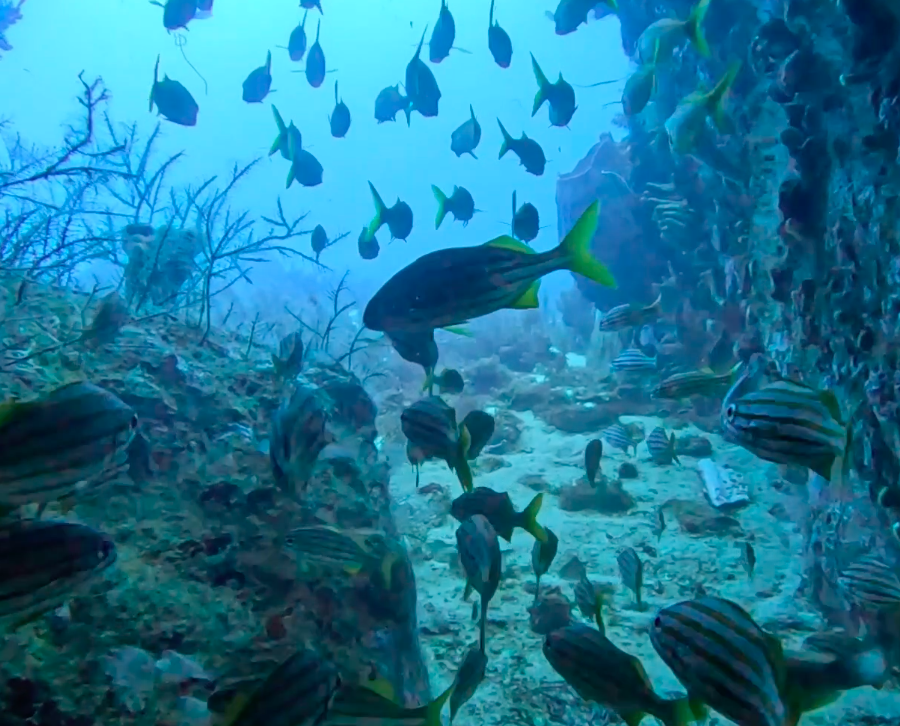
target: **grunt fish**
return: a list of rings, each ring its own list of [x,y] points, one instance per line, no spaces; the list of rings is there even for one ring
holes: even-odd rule
[[[293,529],[290,533],[288,544],[293,552],[299,555],[302,562],[313,563],[340,569],[350,575],[356,575],[362,572],[378,572],[382,576],[386,589],[390,591],[394,566],[401,558],[399,552],[390,546],[382,533],[372,530],[346,530],[324,525],[311,525]]]
[[[498,587],[501,576],[502,563],[497,534],[487,517],[480,514],[475,514],[463,521],[456,533],[457,545],[461,563],[466,574],[465,600],[473,589],[481,597],[480,619],[480,649],[485,651],[487,608]]]
[[[631,546],[620,551],[617,556],[617,562],[622,582],[625,587],[633,592],[635,599],[635,605],[638,610],[644,610],[644,605],[642,599],[643,577],[643,564],[638,554]]]
[[[536,539],[546,543],[549,538],[545,529],[537,521],[536,517],[540,510],[544,494],[537,494],[522,512],[516,512],[508,493],[499,493],[487,487],[477,487],[454,500],[451,505],[451,515],[460,522],[476,514],[485,515],[500,537],[510,542],[515,528],[520,528],[532,535]]]
[[[674,432],[670,437],[663,427],[655,427],[646,439],[646,443],[648,451],[653,462],[659,464],[670,464],[673,462],[680,464],[676,451],[676,446],[677,442]]]

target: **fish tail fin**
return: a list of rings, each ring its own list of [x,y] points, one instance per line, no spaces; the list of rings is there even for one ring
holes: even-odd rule
[[[695,46],[700,54],[705,57],[710,57],[711,53],[705,34],[703,27],[704,23],[710,4],[711,0],[699,0],[692,10],[686,23],[685,30],[686,34],[690,40]]]
[[[154,81],[152,86],[149,99],[149,106],[148,111],[152,112],[154,104],[154,94],[156,86],[158,82],[158,69],[160,61],[160,56],[158,53],[157,60],[155,65],[154,74]]]
[[[710,111],[716,126],[722,133],[728,133],[731,124],[724,106],[724,100],[736,79],[741,69],[741,61],[734,61],[729,66],[724,76],[710,92],[707,97]]]
[[[441,726],[442,721],[441,716],[444,706],[451,696],[455,688],[455,682],[428,705],[425,722],[425,726]]]
[[[290,187],[295,179],[294,166],[291,162],[290,168],[287,175],[286,184],[286,188],[290,188]]]
[[[463,425],[460,427],[459,438],[459,442],[454,469],[464,492],[469,493],[473,488],[473,475],[468,460],[468,454],[471,443],[471,436],[467,427]]]
[[[590,248],[597,225],[598,215],[598,202],[594,201],[582,215],[560,244],[559,249],[565,260],[565,268],[607,287],[616,288],[615,280],[608,268],[591,254]]]
[[[474,152],[470,150],[470,151],[466,152],[468,153],[475,159],[477,160],[478,158],[474,153]]]
[[[271,74],[271,67],[272,55],[270,49],[267,53],[266,70],[267,74]]]
[[[689,698],[687,696],[668,700],[663,700],[662,705],[663,709],[661,713],[657,714],[657,718],[666,726],[686,726],[700,719],[699,715],[696,711]],[[703,718],[705,720],[705,708]]]
[[[432,185],[432,191],[438,203],[438,207],[435,222],[435,230],[439,229],[447,213],[446,204],[448,200],[447,197],[436,185]]]
[[[375,215],[369,225],[367,232],[367,238],[371,239],[376,233],[383,223],[383,215],[387,210],[387,208],[374,186],[370,180],[369,185],[375,206]]]
[[[548,542],[548,536],[546,530],[537,521],[537,516],[541,508],[544,494],[540,493],[533,498],[529,504],[521,514],[520,521],[520,525],[523,529],[531,534],[534,538],[542,543]]]
[[[531,54],[532,67],[538,86],[538,90],[535,96],[533,106],[532,117],[535,115],[548,98],[547,94],[550,86],[550,83],[540,67],[533,54]]]
[[[269,157],[281,148],[283,142],[287,136],[287,128],[279,112],[274,104],[272,104],[272,110],[278,130],[277,136],[269,150]]]
[[[505,128],[502,123],[498,117],[497,121],[503,137],[503,141],[501,147],[498,158],[502,158],[510,149],[510,144],[513,140]]]
[[[407,126],[410,127],[411,121],[412,103],[407,98],[407,104],[404,106],[403,111],[407,122]]]

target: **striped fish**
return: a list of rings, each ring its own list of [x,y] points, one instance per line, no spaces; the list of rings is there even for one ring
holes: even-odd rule
[[[303,563],[317,564],[340,569],[352,576],[370,570],[380,570],[386,586],[390,590],[393,567],[401,558],[399,550],[390,546],[383,534],[374,530],[345,530],[325,525],[311,525],[297,528],[291,531],[287,541],[292,551],[298,554]]]
[[[456,472],[464,491],[470,491],[472,487],[472,475],[468,460],[468,450],[471,443],[471,436],[466,427],[457,426],[456,411],[438,396],[428,396],[405,408],[401,414],[401,428],[415,454],[417,460],[439,459],[445,461],[451,469]]]
[[[575,586],[574,593],[576,605],[583,616],[595,621],[600,632],[604,634],[605,628],[602,616],[602,610],[604,602],[604,596],[603,589],[598,584],[591,581],[587,576],[586,572],[583,572],[579,581]]]
[[[480,649],[485,650],[485,636],[487,608],[498,587],[501,576],[502,562],[497,534],[486,516],[477,514],[462,522],[456,533],[457,545],[461,563],[466,574],[466,587],[464,597],[466,599],[472,590],[477,591],[481,598],[480,631]]]
[[[653,388],[650,394],[652,398],[678,400],[696,395],[713,397],[723,395],[733,384],[738,376],[743,364],[738,362],[730,371],[718,375],[710,370],[693,371],[677,373],[666,378]]]
[[[614,711],[628,724],[635,725],[640,723],[644,714],[649,714],[660,720],[665,726],[682,726],[706,714],[692,712],[687,698],[665,699],[656,694],[641,662],[638,658],[621,650],[603,635],[602,631],[582,624],[574,624],[554,631],[547,635],[543,647],[543,654],[551,666],[584,700],[595,702]]]
[[[25,403],[13,402],[0,405],[0,506],[7,509],[34,503],[41,505],[90,492],[95,486],[112,480],[127,469],[127,450],[136,432],[137,417],[134,411],[113,393],[88,382],[76,382],[56,389],[41,399]]]
[[[625,428],[620,424],[614,424],[603,431],[602,436],[609,444],[615,448],[624,451],[627,455],[629,449],[634,448],[636,454],[637,444],[629,435]]]
[[[638,554],[631,546],[620,551],[617,556],[617,562],[622,582],[625,587],[633,592],[635,599],[635,605],[638,610],[643,610],[642,594],[643,578],[643,564]]]
[[[781,645],[774,637],[763,632],[746,611],[727,599],[706,596],[695,600],[681,602],[660,610],[654,619],[650,633],[651,643],[658,654],[686,689],[691,700],[703,703],[736,723],[757,726],[786,726],[788,714],[782,698],[784,683],[785,663]]]
[[[273,416],[270,440],[270,460],[275,480],[282,485],[293,486],[305,484],[320,453],[326,446],[334,441],[334,436],[328,429],[329,418],[318,390],[309,385],[300,384],[295,387],[290,396],[285,398]]]
[[[617,306],[606,312],[600,319],[599,328],[600,332],[609,332],[625,330],[635,327],[641,326],[654,321],[659,317],[661,297],[649,306],[641,306],[633,303],[629,303]]]
[[[611,366],[614,371],[622,373],[640,373],[655,372],[657,369],[657,359],[648,356],[636,348],[629,348],[620,353],[612,362]]]
[[[873,554],[869,554],[862,557],[839,573],[838,584],[846,598],[865,612],[872,612],[889,608],[900,608],[900,577],[895,569],[885,564],[880,558]]]
[[[0,528],[0,622],[5,627],[15,628],[61,606],[73,596],[79,594],[100,578],[101,574],[116,562],[115,544],[105,535],[81,524],[44,520],[24,520]]]
[[[364,327],[381,332],[426,332],[439,328],[461,324],[503,309],[521,309],[538,308],[539,279],[552,272],[566,269],[606,286],[615,287],[615,282],[608,269],[591,255],[590,248],[596,229],[599,205],[596,201],[591,204],[556,248],[539,254],[523,243],[508,236],[499,237],[483,245],[442,249],[422,256],[395,274],[379,289],[366,306],[363,316]]]
[[[302,650],[289,657],[263,680],[251,679],[231,688],[218,691],[211,696],[210,702],[215,705],[215,710],[225,710],[227,726],[297,726],[302,724],[313,726],[322,722],[326,716],[331,700],[340,684],[338,673],[333,665],[320,659],[310,651]]]
[[[646,443],[651,459],[658,464],[671,464],[673,461],[680,464],[676,451],[676,438],[673,432],[672,436],[667,435],[665,429],[661,427],[656,427],[651,432],[647,438]]]
[[[835,476],[839,476],[849,439],[849,431],[842,419],[839,405],[833,392],[816,390],[791,381],[776,381],[755,392],[749,393],[729,403],[722,411],[722,422],[725,440],[742,446],[762,459],[776,463],[805,466],[829,481]]]
[[[326,721],[327,726],[441,726],[441,713],[445,704],[453,692],[452,685],[434,700],[420,707],[408,708],[400,705],[391,699],[363,685],[348,685],[339,688],[329,709]]]

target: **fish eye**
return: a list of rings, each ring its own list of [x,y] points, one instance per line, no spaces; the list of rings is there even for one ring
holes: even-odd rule
[[[654,620],[653,626],[657,629],[661,627],[661,619],[658,615]]]
[[[138,423],[138,417],[136,413],[132,415],[129,426],[133,430],[137,429]]]
[[[724,414],[726,419],[730,421],[733,420],[736,413],[736,408],[734,404],[730,404],[726,409]]]

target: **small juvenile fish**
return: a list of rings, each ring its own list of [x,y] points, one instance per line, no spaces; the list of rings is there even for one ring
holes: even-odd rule
[[[450,719],[451,723],[460,709],[474,694],[484,678],[487,664],[487,656],[482,648],[473,646],[467,652],[456,674],[450,699]]]
[[[332,698],[340,685],[340,679],[336,668],[330,663],[319,658],[311,651],[301,650],[288,657],[263,680],[252,678],[226,690],[216,692],[210,697],[211,709],[228,713],[228,726],[255,726],[259,724],[318,724],[325,718]]]
[[[466,415],[463,420],[461,426],[467,429],[470,439],[467,454],[468,460],[474,460],[488,443],[493,435],[495,428],[495,422],[494,417],[481,410],[473,410]]]
[[[649,357],[641,351],[635,348],[629,348],[620,353],[612,362],[610,367],[617,372],[628,373],[638,373],[655,372],[657,369],[657,359]]]
[[[555,671],[586,701],[592,701],[612,710],[631,726],[637,726],[645,714],[649,714],[667,726],[682,726],[706,716],[699,708],[692,709],[688,697],[666,699],[656,694],[641,662],[638,658],[621,650],[603,635],[603,631],[581,624],[573,624],[557,630],[546,636],[542,652]]]
[[[512,53],[513,51],[511,41],[507,33],[494,18],[494,10],[495,0],[491,0],[489,20],[488,39],[488,44],[489,50],[496,64],[504,70],[510,66]]]
[[[242,85],[242,99],[248,103],[259,103],[263,101],[270,91],[272,81],[271,70],[271,51],[268,51],[266,63],[250,72]]]
[[[368,236],[374,236],[383,225],[387,223],[392,239],[399,239],[406,240],[411,232],[413,224],[413,212],[409,205],[398,198],[397,202],[391,207],[388,208],[370,181],[369,185],[376,211],[375,215],[368,228]]]
[[[653,515],[653,532],[657,537],[658,541],[660,539],[666,528],[666,524],[663,507],[657,507]]]
[[[741,564],[748,576],[748,579],[752,579],[756,561],[756,557],[754,549],[751,543],[746,541],[742,541],[737,544],[740,552],[740,558]]]
[[[637,552],[633,548],[629,547],[619,552],[617,556],[617,561],[623,585],[634,593],[636,609],[643,610],[642,594],[643,580],[643,564]]]
[[[307,39],[305,31],[305,25],[308,14],[308,9],[304,14],[302,21],[293,30],[290,35],[287,47],[291,61],[296,62],[302,60],[307,48]]]
[[[669,464],[673,462],[680,464],[676,451],[676,446],[677,442],[674,432],[671,436],[667,435],[664,427],[656,427],[651,432],[647,438],[646,443],[651,459],[658,464]]]
[[[420,453],[424,460],[441,459],[456,473],[461,485],[466,492],[472,490],[472,474],[467,458],[471,437],[466,427],[457,425],[455,410],[438,396],[430,396],[419,400],[401,412],[401,428],[412,447]]]
[[[503,141],[498,158],[503,158],[509,150],[518,157],[521,164],[527,172],[537,176],[543,175],[546,164],[546,158],[543,150],[537,142],[530,138],[523,132],[519,139],[513,139],[498,118],[498,123],[503,137]]]
[[[398,85],[383,88],[376,97],[374,115],[379,124],[389,121],[395,121],[397,113],[401,111],[408,112],[409,106],[409,99],[401,94]]]
[[[392,576],[394,566],[401,558],[399,552],[390,547],[383,534],[373,530],[345,530],[325,525],[312,525],[293,529],[290,533],[289,544],[293,552],[298,553],[303,562],[314,563],[338,568],[350,575],[356,575],[364,571],[376,571],[380,572],[387,590],[391,589]]]
[[[497,534],[510,543],[514,529],[518,527],[532,535],[536,539],[546,543],[549,538],[545,529],[537,521],[536,517],[540,510],[544,494],[537,494],[522,512],[516,512],[508,493],[499,493],[487,487],[477,487],[465,493],[452,502],[451,515],[459,521],[463,521],[476,514],[484,515],[490,522]]]
[[[535,602],[538,600],[540,591],[540,579],[549,569],[556,555],[558,549],[559,541],[557,537],[549,528],[545,528],[547,535],[547,542],[542,542],[539,540],[535,540],[532,551],[532,563],[536,578]]]
[[[623,304],[612,308],[603,315],[599,323],[599,330],[605,332],[625,330],[644,325],[656,321],[660,314],[660,297],[655,302],[647,306],[641,306],[633,303]]]
[[[462,187],[454,186],[453,193],[449,197],[436,186],[432,184],[432,191],[438,203],[438,208],[435,221],[435,230],[439,229],[446,215],[450,212],[456,221],[461,221],[465,227],[473,217],[475,210],[474,199],[469,191]]]
[[[514,190],[512,197],[512,209],[513,213],[511,225],[513,237],[527,243],[535,239],[540,229],[540,223],[539,214],[535,206],[528,202],[524,203],[521,207],[517,207],[517,195]]]
[[[729,371],[721,374],[717,374],[710,370],[693,371],[675,374],[666,378],[653,388],[650,396],[654,398],[677,400],[695,395],[706,396],[718,396],[724,394],[734,383],[743,367],[743,363],[738,363]]]
[[[621,424],[615,424],[605,429],[602,434],[602,438],[615,448],[624,451],[627,455],[629,449],[633,447],[636,455],[637,443],[633,440],[625,429]]]
[[[199,110],[199,106],[190,93],[180,82],[171,79],[166,75],[160,82],[158,75],[160,56],[158,55],[154,73],[154,81],[150,91],[149,111],[152,112],[155,105],[160,115],[175,124],[192,127],[196,125]]]
[[[321,19],[317,25],[317,33],[315,41],[308,53],[305,70],[305,74],[308,82],[311,87],[316,88],[320,87],[323,83],[326,72],[326,64],[324,52],[320,43],[320,39]]]
[[[451,135],[451,151],[459,157],[463,154],[468,154],[477,159],[474,152],[480,142],[481,136],[481,128],[475,116],[472,105],[470,105],[470,118],[453,131]]]
[[[275,374],[281,378],[293,378],[297,376],[302,368],[304,349],[302,338],[300,331],[293,331],[280,340],[277,353],[272,354],[272,361]]]
[[[502,562],[497,533],[486,516],[475,514],[462,522],[456,533],[457,545],[461,563],[466,574],[466,587],[464,595],[465,600],[473,589],[481,597],[480,619],[480,649],[485,651],[487,608],[497,590],[502,572]]]
[[[335,107],[329,119],[331,134],[334,138],[344,138],[349,130],[351,123],[351,118],[349,109],[343,101],[338,95],[338,81],[336,81],[334,94],[335,98]]]
[[[460,394],[464,389],[464,380],[461,374],[456,369],[444,369],[441,373],[433,377],[433,383],[438,386],[439,392],[456,395]]]
[[[584,461],[587,478],[590,485],[595,488],[597,475],[600,469],[600,463],[602,455],[602,441],[599,439],[593,439],[587,445],[585,449],[585,457]]]

